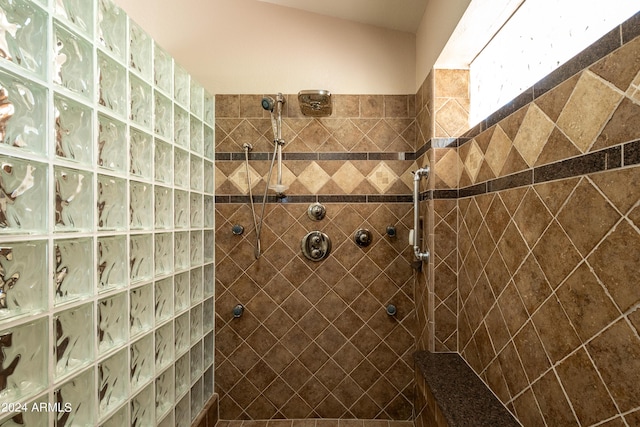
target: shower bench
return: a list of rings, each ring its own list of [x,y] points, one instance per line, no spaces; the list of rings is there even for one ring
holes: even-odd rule
[[[414,360],[418,375],[417,392],[422,394],[426,403],[418,417],[426,417],[421,425],[439,427],[517,427],[522,426],[488,388],[476,374],[457,353],[432,353],[425,351],[418,351],[413,354]]]

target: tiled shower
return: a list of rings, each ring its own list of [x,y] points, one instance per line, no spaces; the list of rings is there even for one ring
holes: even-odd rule
[[[213,210],[213,133],[214,99],[111,0],[1,0],[0,57],[0,130],[3,142],[0,148],[0,273],[2,284],[0,298],[0,401],[3,407],[0,425],[189,426],[213,394],[214,319]]]

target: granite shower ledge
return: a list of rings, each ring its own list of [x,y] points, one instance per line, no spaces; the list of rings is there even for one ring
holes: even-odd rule
[[[516,427],[521,426],[510,413],[457,353],[432,353],[425,351],[418,351],[413,354],[416,365],[423,376],[440,409],[448,423],[448,427],[476,427],[480,426],[503,427]]]

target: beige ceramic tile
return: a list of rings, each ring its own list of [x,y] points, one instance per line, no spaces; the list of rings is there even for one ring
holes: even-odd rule
[[[477,143],[475,140],[470,142],[470,148],[467,157],[465,161],[465,168],[471,179],[472,183],[476,183],[476,178],[484,160],[484,156]]]
[[[456,137],[469,128],[468,111],[464,109],[462,105],[454,99],[450,99],[445,101],[441,108],[436,113],[436,124],[440,126],[445,133],[444,135],[435,135],[439,137]]]
[[[558,126],[582,152],[587,152],[619,102],[623,95],[616,91],[593,73],[586,71],[581,77],[557,122]]]
[[[380,163],[367,177],[370,183],[381,193],[385,193],[395,182],[398,178],[397,174],[384,162],[380,162]]]
[[[436,163],[434,173],[450,188],[456,188],[458,184],[462,171],[463,164],[461,162],[456,149],[438,149],[438,150],[442,156]]]
[[[531,104],[515,138],[513,144],[530,167],[534,166],[548,139],[554,128],[554,124],[538,106]]]
[[[333,174],[332,178],[337,185],[347,194],[352,193],[355,188],[366,178],[351,162],[347,162],[341,166],[336,173]]]
[[[502,169],[512,146],[512,142],[499,125],[497,125],[494,132],[485,154],[485,158],[489,166],[497,177],[500,173]]]
[[[303,171],[298,177],[298,181],[304,185],[313,195],[332,178],[315,162],[311,162]]]

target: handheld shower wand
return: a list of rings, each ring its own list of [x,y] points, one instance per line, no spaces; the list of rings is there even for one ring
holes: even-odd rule
[[[278,165],[276,185],[269,185],[269,188],[273,189],[277,194],[279,196],[284,196],[284,192],[288,187],[282,183],[282,147],[285,142],[282,138],[282,107],[286,101],[282,93],[278,93],[275,100],[269,96],[262,97],[262,108],[270,112],[271,121],[274,137],[273,139],[277,153]]]

